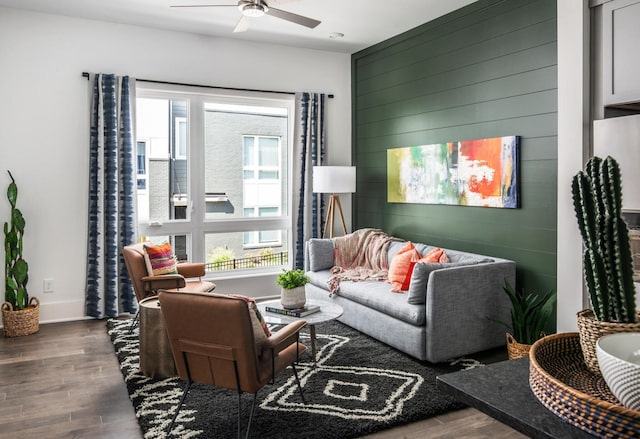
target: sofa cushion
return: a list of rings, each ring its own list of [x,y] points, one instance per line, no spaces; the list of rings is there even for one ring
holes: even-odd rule
[[[406,293],[400,294],[391,293],[389,283],[382,281],[363,281],[359,282],[347,281],[343,281],[340,285],[340,290],[339,297],[347,299],[389,315],[402,321],[415,325],[422,325],[426,322],[425,318],[426,310],[425,306],[410,304],[407,302]],[[307,273],[311,280],[311,284],[326,291],[327,296],[325,300],[330,300],[327,282],[330,275],[330,270],[322,270],[324,271],[312,272]]]
[[[449,258],[450,262],[455,263],[472,264],[492,262],[495,262],[495,260],[491,258],[481,255],[454,250],[447,250],[447,254]]]
[[[410,285],[408,290],[407,299],[408,303],[415,304],[426,304],[426,295],[429,277],[432,272],[441,269],[450,268],[468,265],[474,265],[480,263],[481,259],[475,259],[469,258],[461,262],[441,263],[427,263],[421,262],[415,264],[412,275]]]
[[[308,243],[308,247],[310,267],[308,268],[312,271],[319,271],[328,269],[334,266],[334,247],[333,242],[329,239],[323,239],[311,238]]]
[[[407,303],[406,293],[399,294],[391,292],[389,283],[378,281],[370,281],[358,282],[346,281],[341,283],[340,292],[339,296],[368,307],[405,322],[415,325],[425,325],[426,307],[423,305],[418,305]]]
[[[433,271],[455,265],[451,263],[417,263],[414,267],[409,288],[407,298],[408,303],[415,304],[426,304],[426,289],[429,276]]]
[[[420,253],[415,248],[412,242],[408,241],[393,257],[390,264],[388,272],[388,280],[392,285],[391,292],[399,292],[403,290],[407,290],[411,279],[411,269],[413,265],[420,257]]]

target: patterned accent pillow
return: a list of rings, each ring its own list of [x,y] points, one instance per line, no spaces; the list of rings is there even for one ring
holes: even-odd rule
[[[159,245],[144,244],[145,256],[145,260],[147,267],[148,275],[153,276],[178,273],[177,268],[177,261],[173,252],[172,246],[169,242],[165,242]]]
[[[391,292],[399,292],[407,289],[410,283],[413,266],[420,258],[420,253],[415,248],[414,244],[409,240],[393,257],[390,264],[388,274],[388,280],[392,285]]]

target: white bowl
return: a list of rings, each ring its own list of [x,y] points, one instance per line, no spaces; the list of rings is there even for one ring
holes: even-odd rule
[[[602,336],[596,343],[596,352],[599,367],[605,381],[616,398],[626,407],[633,410],[640,410],[640,332],[631,332],[627,333],[619,333]]]

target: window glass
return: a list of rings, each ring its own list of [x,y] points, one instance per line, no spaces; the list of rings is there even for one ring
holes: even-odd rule
[[[287,235],[287,230],[270,230],[268,231],[258,231],[227,233],[214,233],[206,235],[205,240],[207,250],[206,269],[212,271],[243,270],[277,268],[288,265],[288,250],[282,244],[282,237]],[[257,244],[253,246],[245,244],[247,237],[255,237],[257,241],[262,233],[266,241],[262,245]],[[267,243],[266,238],[270,235],[279,239]]]
[[[188,117],[188,101],[182,100],[155,98],[138,98],[136,102],[136,118],[138,142],[138,172],[140,172],[141,152],[141,143],[145,144],[144,168],[146,172],[146,180],[143,184],[138,178],[138,202],[137,213],[139,222],[163,222],[187,218],[188,187],[188,161],[186,143],[186,129]],[[141,192],[144,186],[145,191]]]

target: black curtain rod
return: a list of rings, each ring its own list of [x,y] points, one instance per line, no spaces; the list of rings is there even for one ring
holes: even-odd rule
[[[278,91],[268,90],[251,89],[245,88],[240,88],[217,86],[211,86],[196,84],[192,84],[176,82],[153,80],[144,79],[140,79],[136,78],[136,81],[152,83],[158,84],[162,84],[193,87],[210,88],[220,89],[224,90],[241,91],[255,92],[274,93],[282,94],[295,95],[295,92]],[[87,72],[82,72],[82,76],[89,80],[91,75]],[[326,96],[330,99],[334,98],[334,94],[329,94]]]

